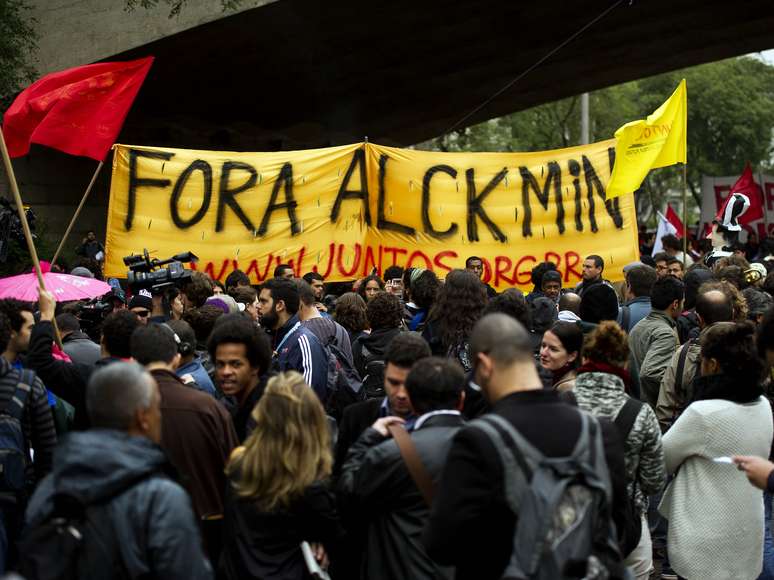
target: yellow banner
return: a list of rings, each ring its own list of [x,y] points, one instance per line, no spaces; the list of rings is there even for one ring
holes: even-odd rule
[[[462,268],[468,255],[484,259],[484,280],[501,290],[510,286],[531,287],[530,270],[545,259],[557,263],[567,287],[580,280],[583,257],[597,253],[606,260],[605,278],[621,281],[623,265],[638,259],[636,218],[632,193],[606,201],[605,187],[614,161],[614,140],[579,147],[532,153],[442,153],[393,148],[365,143],[323,149],[269,153],[236,153],[115,145],[108,218],[105,271],[107,276],[126,277],[122,257],[148,249],[160,259],[189,249],[201,258],[197,268],[222,281],[236,267],[246,272],[255,284],[271,277],[278,264],[291,263],[297,275],[316,270],[329,281],[351,280],[394,265],[432,268],[442,279],[452,268]]]

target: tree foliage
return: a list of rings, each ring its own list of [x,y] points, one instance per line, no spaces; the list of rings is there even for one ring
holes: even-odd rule
[[[162,3],[166,4],[170,7],[170,11],[168,17],[172,18],[178,15],[189,0],[126,0],[126,8],[130,11],[138,7],[145,9],[153,8]],[[242,0],[220,0],[221,6],[224,12],[230,10],[236,9],[240,5]]]
[[[36,75],[33,64],[33,58],[37,48],[37,37],[34,27],[35,23],[29,13],[30,7],[22,0],[0,0],[0,108],[3,112],[10,103],[13,96],[22,87],[33,80]]]

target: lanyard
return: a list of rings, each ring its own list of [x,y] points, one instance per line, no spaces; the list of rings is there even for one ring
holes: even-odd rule
[[[285,342],[296,329],[300,326],[301,322],[297,321],[295,325],[289,330],[277,346],[275,350],[275,351],[278,355],[282,346]]]

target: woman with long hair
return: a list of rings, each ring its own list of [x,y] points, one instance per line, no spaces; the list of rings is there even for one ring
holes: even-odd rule
[[[597,417],[603,417],[615,422],[622,432],[628,498],[633,511],[623,530],[626,534],[624,538],[626,564],[631,568],[637,580],[647,580],[653,567],[651,538],[647,521],[648,497],[657,494],[665,483],[664,458],[659,425],[654,412],[651,407],[636,400],[628,395],[630,379],[625,367],[629,358],[629,349],[626,334],[615,321],[602,321],[587,337],[583,350],[583,365],[578,368],[573,394],[579,408]]]
[[[424,328],[430,309],[434,303],[441,283],[436,275],[432,270],[428,270],[421,268],[412,268],[409,277],[409,288],[411,303],[407,303],[407,308],[411,311],[413,308],[413,314],[408,326],[411,331],[421,332]]]
[[[370,302],[377,294],[385,290],[385,284],[379,276],[375,275],[369,275],[362,280],[358,287],[357,292],[366,303]]]
[[[450,271],[431,308],[422,335],[427,341],[434,356],[440,356],[454,359],[461,364],[466,372],[472,370],[472,362],[470,358],[468,339],[473,327],[481,317],[487,304],[486,288],[472,271],[459,269]]]
[[[335,303],[334,320],[347,330],[350,340],[350,344],[354,343],[357,338],[363,335],[368,327],[367,313],[366,304],[363,298],[354,292],[347,292],[338,298]]]
[[[544,332],[540,348],[540,365],[553,374],[552,385],[555,390],[562,392],[570,391],[575,387],[576,371],[580,365],[583,342],[583,332],[577,324],[569,322],[560,321]]]
[[[748,483],[744,473],[723,462],[723,458],[738,455],[768,456],[772,440],[772,411],[761,386],[763,366],[757,354],[753,338],[754,328],[751,323],[719,322],[705,329],[700,337],[701,353],[701,376],[694,380],[694,399],[662,438],[667,472],[676,475],[666,491],[659,510],[669,521],[668,535],[670,565],[683,578],[722,579],[755,579],[762,570],[764,530],[764,511],[763,498],[759,491]]]
[[[303,541],[323,545],[328,552],[342,534],[335,507],[335,497],[326,484],[332,469],[331,436],[323,407],[314,392],[298,372],[286,372],[271,378],[263,395],[251,414],[256,426],[243,445],[234,451],[226,469],[229,481],[225,504],[224,537],[219,576],[228,579],[267,579],[300,580],[308,577],[300,546]]]

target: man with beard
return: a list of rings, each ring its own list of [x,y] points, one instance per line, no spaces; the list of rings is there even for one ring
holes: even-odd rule
[[[282,372],[290,370],[294,370],[302,374],[306,381],[314,390],[324,404],[327,396],[328,356],[316,336],[302,324],[297,314],[300,301],[296,284],[291,279],[275,278],[265,283],[259,296],[259,308],[261,316],[261,324],[272,334],[273,362],[273,370]]]

